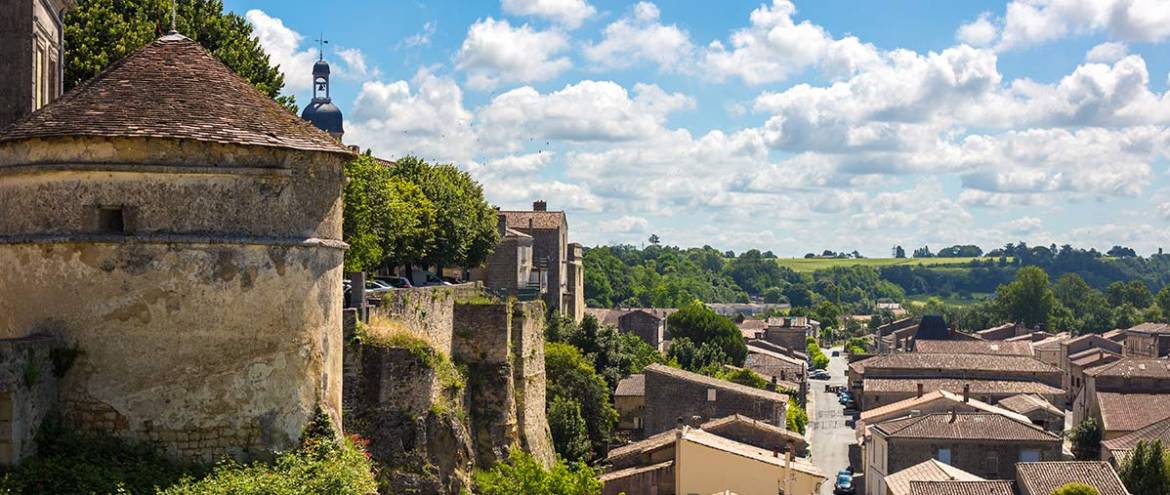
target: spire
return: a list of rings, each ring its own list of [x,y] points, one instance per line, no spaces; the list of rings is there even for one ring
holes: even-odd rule
[[[315,126],[333,135],[336,139],[340,140],[343,134],[343,120],[340,110],[331,102],[330,85],[330,66],[324,59],[324,45],[329,43],[321,34],[316,40],[319,47],[319,60],[314,63],[312,71],[313,83],[313,97],[310,103],[303,109],[302,118],[310,122]]]

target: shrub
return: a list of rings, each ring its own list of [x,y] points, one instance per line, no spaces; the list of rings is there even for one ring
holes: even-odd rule
[[[805,410],[794,403],[790,401],[787,406],[786,419],[787,419],[786,424],[788,430],[797,432],[803,435],[806,431],[806,427],[809,419]]]
[[[1051,495],[1100,495],[1100,491],[1091,486],[1074,482],[1065,484],[1053,491]]]
[[[1071,450],[1077,460],[1093,460],[1099,458],[1100,444],[1102,437],[1102,431],[1098,424],[1094,418],[1087,418],[1075,426],[1069,434],[1071,442]]]
[[[570,465],[559,459],[550,469],[546,469],[530,455],[518,449],[513,449],[507,462],[499,462],[489,471],[479,471],[474,476],[476,493],[482,495],[512,495],[516,494],[535,495],[599,495],[602,491],[602,485],[591,468],[580,462]]]

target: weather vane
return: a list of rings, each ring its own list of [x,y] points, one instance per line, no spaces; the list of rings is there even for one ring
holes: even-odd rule
[[[324,37],[322,32],[316,40],[319,45],[319,54],[320,60],[323,60],[323,56],[324,52],[323,45],[330,43]]]

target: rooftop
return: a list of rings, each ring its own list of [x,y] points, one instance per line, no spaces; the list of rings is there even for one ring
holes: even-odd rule
[[[983,479],[975,475],[943,463],[935,459],[931,459],[886,476],[885,481],[890,495],[910,495],[910,485],[912,481],[982,481]]]
[[[644,374],[661,374],[676,379],[734,392],[776,402],[782,402],[786,403],[788,399],[786,395],[764,390],[710,377],[704,375],[683,370],[659,364],[651,364],[644,369]]]
[[[1060,369],[1029,356],[1009,355],[976,355],[957,353],[895,353],[879,355],[850,364],[862,372],[869,369],[923,369],[992,371],[1038,373],[1061,373]]]
[[[1146,378],[1157,378],[1170,379],[1170,360],[1164,358],[1160,359],[1150,358],[1125,358],[1118,361],[1091,369],[1085,372],[1090,376],[1101,377]]]
[[[0,132],[0,142],[39,138],[77,137],[164,138],[249,146],[258,146],[353,154],[329,135],[294,115],[232,71],[198,43],[180,35],[168,35],[154,41],[133,52],[52,103]]]
[[[567,222],[566,217],[563,211],[499,211],[506,218],[506,227],[514,229],[552,229],[567,228]]]
[[[1138,430],[1157,422],[1170,417],[1170,394],[1121,393],[1105,392],[1097,392],[1097,401],[1101,413],[1103,430],[1130,432]]]
[[[1079,482],[1096,488],[1100,495],[1129,495],[1114,469],[1107,463],[1098,461],[1065,461],[1061,462],[1021,462],[1016,464],[1016,479],[1023,493],[1049,495],[1065,484],[1072,482]]]
[[[971,354],[1006,355],[1034,356],[1032,344],[1025,342],[990,341],[973,340],[967,341],[945,340],[920,340],[915,342],[915,352],[922,353],[948,353]]]
[[[911,481],[910,486],[910,495],[1014,495],[1013,483],[1008,480],[985,480],[983,481]]]
[[[860,414],[859,420],[863,422],[871,422],[903,415],[936,401],[943,401],[955,404],[965,404],[973,409],[1016,417],[1019,421],[1030,422],[1028,418],[1010,410],[989,404],[979,400],[971,399],[964,403],[961,395],[944,390],[934,390],[921,396],[903,400],[865,411]]]
[[[598,477],[603,483],[644,473],[668,468],[675,464],[673,460],[645,466],[640,466],[623,469],[602,474]]]
[[[873,428],[887,437],[898,438],[956,440],[1024,441],[1045,442],[1060,442],[1060,437],[1045,431],[1035,426],[1001,414],[981,412],[928,413],[920,416],[892,420],[877,424]]]
[[[645,396],[645,374],[633,374],[620,380],[615,390],[614,397],[628,396]]]
[[[939,390],[946,390],[953,393],[962,393],[964,385],[969,385],[971,395],[1000,394],[1015,395],[1019,394],[1060,395],[1064,393],[1061,389],[1042,383],[1031,381],[960,379],[882,378],[865,378],[863,382],[863,391],[868,392],[892,392],[897,393],[916,392],[918,383],[923,384],[924,392]]]
[[[1101,446],[1111,452],[1114,457],[1119,461],[1126,456],[1136,448],[1138,443],[1144,441],[1161,440],[1164,445],[1170,446],[1170,417],[1161,420],[1140,429],[1119,437],[1103,441]]]
[[[1162,323],[1148,322],[1146,323],[1142,323],[1126,330],[1129,333],[1153,334],[1164,335],[1170,335],[1170,324]]]
[[[1122,355],[1102,348],[1092,348],[1069,356],[1069,362],[1074,365],[1083,368],[1090,368],[1118,361],[1124,357]]]
[[[998,401],[998,406],[1020,414],[1026,415],[1033,412],[1043,410],[1055,415],[1064,416],[1064,411],[1050,403],[1049,401],[1037,395],[1031,394],[1020,394]]]
[[[734,441],[700,429],[685,428],[683,438],[684,440],[696,443],[710,448],[737,455],[753,460],[782,467],[786,464],[786,457],[776,455],[772,452],[746,444]],[[810,462],[802,458],[795,458],[791,464],[792,469],[828,480],[826,475]]]

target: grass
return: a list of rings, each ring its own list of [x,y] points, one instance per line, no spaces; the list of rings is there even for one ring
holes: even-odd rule
[[[963,268],[973,260],[995,260],[999,258],[985,258],[964,257],[962,258],[870,258],[854,259],[814,258],[808,259],[802,258],[778,259],[777,262],[782,266],[790,268],[797,272],[810,273],[821,269],[859,265],[877,268],[902,265],[911,266],[919,265],[931,267],[938,267]]]
[[[959,306],[969,305],[985,301],[992,298],[995,295],[991,293],[971,293],[969,297],[965,298],[954,296],[943,297],[934,295],[919,295],[907,296],[907,303],[913,305],[924,305],[929,298],[934,297],[938,298],[944,303],[948,305]]]

